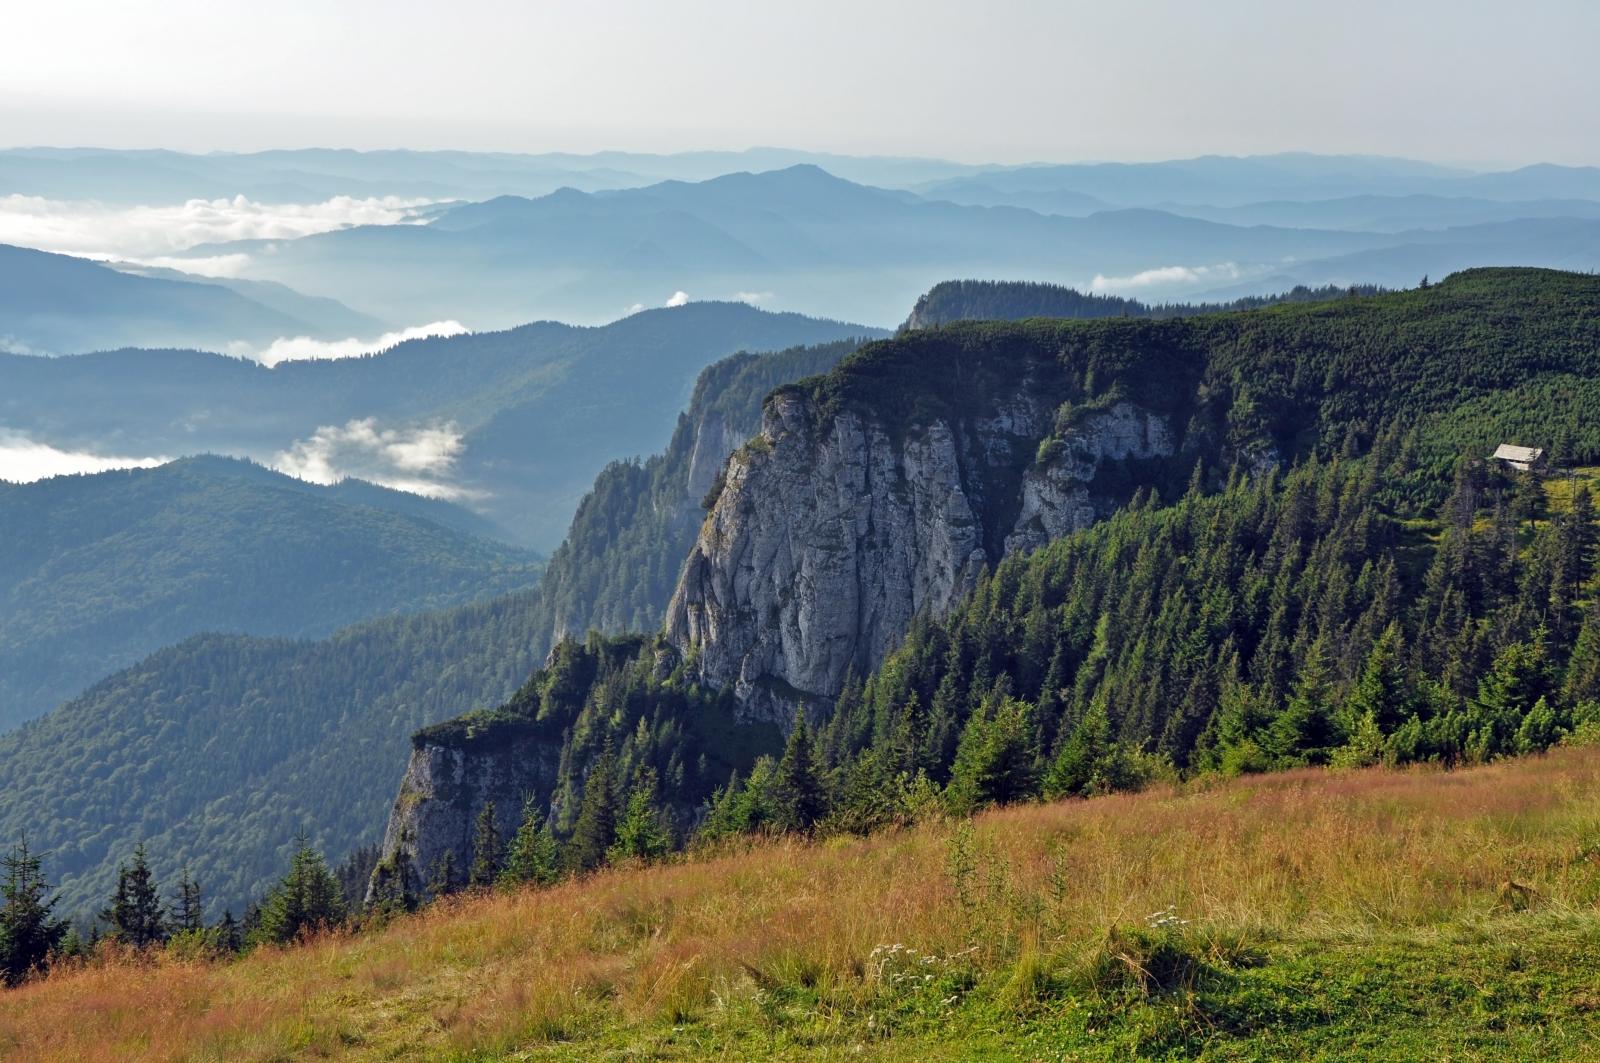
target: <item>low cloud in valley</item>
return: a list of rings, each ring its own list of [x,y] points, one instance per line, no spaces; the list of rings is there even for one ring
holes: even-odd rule
[[[414,209],[430,201],[395,197],[334,197],[318,203],[267,204],[244,198],[192,199],[182,203],[153,206],[113,206],[91,201],[67,201],[11,193],[0,197],[0,243],[91,257],[127,259],[200,273],[219,270],[215,256],[199,260],[207,265],[196,267],[193,259],[177,258],[163,262],[162,257],[205,243],[255,239],[289,239],[356,225],[402,223],[412,219]],[[237,273],[211,272],[205,275],[232,276]]]
[[[1190,286],[1205,283],[1224,283],[1241,279],[1242,271],[1235,263],[1227,262],[1214,265],[1192,267],[1177,265],[1154,268],[1121,277],[1096,274],[1089,286],[1093,292],[1134,292],[1156,288]]]
[[[232,345],[229,353],[254,359],[270,366],[286,361],[347,358],[379,353],[409,340],[460,335],[469,331],[460,321],[444,320],[385,333],[373,339],[350,338],[331,341],[318,340],[308,337],[281,337],[264,348],[257,349],[242,343]]]
[[[82,473],[93,473],[123,468],[148,468],[163,464],[170,459],[162,457],[140,457],[114,456],[78,450],[66,450],[36,440],[25,434],[13,430],[0,428],[0,480],[15,483],[29,483],[49,477]]]
[[[455,423],[381,429],[375,418],[354,419],[341,426],[329,425],[318,428],[310,437],[295,442],[289,449],[277,454],[269,464],[285,473],[314,483],[331,484],[352,477],[429,497],[465,502],[483,495],[451,482],[456,464],[466,445]]]

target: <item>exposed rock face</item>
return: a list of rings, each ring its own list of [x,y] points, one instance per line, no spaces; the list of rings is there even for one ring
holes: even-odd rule
[[[1102,462],[1109,460],[1146,459],[1171,456],[1177,450],[1167,417],[1137,409],[1127,402],[1115,404],[1109,411],[1089,416],[1061,437],[1055,457],[1029,469],[1023,478],[1021,510],[1012,533],[1006,537],[1005,552],[1032,551],[1054,539],[1087,527],[1104,514],[1105,500],[1092,494],[1092,482]]]
[[[551,563],[539,592],[547,609],[546,646],[554,647],[568,631],[580,637],[592,628],[615,634],[656,628],[673,589],[673,581],[704,517],[702,502],[715,486],[726,460],[762,423],[761,397],[775,386],[829,370],[858,346],[852,341],[775,353],[733,355],[704,369],[666,452],[641,466],[618,465],[600,474],[594,491],[581,504],[568,539]],[[392,809],[381,852],[386,861],[406,850],[421,885],[445,852],[452,852],[459,873],[470,867],[476,819],[487,801],[494,801],[501,838],[509,839],[517,826],[525,797],[533,797],[549,814],[571,799],[583,766],[561,765],[562,734],[509,724],[486,731],[434,727],[416,736],[399,794]],[[665,679],[679,661],[675,650],[662,648],[653,662],[657,680]]]
[[[423,884],[446,851],[453,852],[457,874],[464,878],[470,865],[476,821],[486,803],[494,802],[497,828],[502,839],[510,839],[520,822],[524,798],[550,794],[558,772],[559,747],[530,737],[528,741],[477,743],[467,746],[416,741],[386,830],[381,852],[387,858],[405,848]]]
[[[702,528],[668,611],[668,637],[696,661],[702,679],[716,688],[732,686],[747,716],[786,724],[797,705],[824,705],[838,694],[850,670],[864,675],[884,659],[920,611],[939,616],[1006,552],[1031,548],[1094,521],[1108,503],[1094,492],[1094,477],[1104,461],[1173,454],[1173,433],[1165,418],[1125,403],[1082,419],[1042,467],[1032,460],[1052,424],[1053,408],[1027,380],[1019,380],[1013,392],[984,416],[954,423],[941,419],[897,433],[872,416],[848,410],[821,421],[803,391],[781,390],[768,402],[760,434],[729,460],[724,488]]]
[[[720,412],[706,411],[695,424],[693,448],[691,452],[684,503],[685,511],[699,512],[702,502],[713,486],[728,457],[749,438],[752,428],[748,425],[738,426],[731,424]]]

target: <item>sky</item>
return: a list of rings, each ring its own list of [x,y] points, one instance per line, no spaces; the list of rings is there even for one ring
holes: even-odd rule
[[[1600,164],[1600,66],[1591,55],[1600,35],[1600,4],[1589,0],[1346,0],[1332,5],[1263,0],[986,0],[808,0],[804,3],[493,0],[156,0],[54,0],[6,5],[0,37],[0,146],[162,147],[194,151],[316,146],[548,151],[737,149],[761,144],[835,152],[934,156],[972,162],[1127,160],[1298,150],[1392,154],[1467,165]]]

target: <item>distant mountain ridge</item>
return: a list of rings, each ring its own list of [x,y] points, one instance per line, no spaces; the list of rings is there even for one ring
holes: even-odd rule
[[[251,257],[240,276],[278,281],[392,317],[409,307],[415,316],[501,322],[559,304],[569,320],[606,319],[628,301],[650,303],[675,290],[726,298],[740,292],[772,305],[870,321],[893,321],[919,293],[948,276],[1003,272],[1064,281],[1174,264],[1318,258],[1382,246],[1388,238],[1375,234],[1230,226],[1151,210],[1103,212],[1084,219],[1050,216],[1019,208],[963,205],[855,184],[809,164],[780,170],[726,175],[697,183],[670,181],[635,189],[589,193],[569,189],[536,199],[508,197],[446,210],[427,226],[367,226],[277,242],[269,256],[253,243],[206,244],[183,253],[200,258],[232,253]]]
[[[484,199],[503,194],[542,195],[565,185],[591,189],[640,186],[668,179],[701,180],[739,170],[777,168],[803,162],[818,163],[853,180],[894,187],[981,171],[986,168],[934,159],[884,156],[854,156],[755,146],[745,151],[694,151],[671,154],[604,151],[591,154],[389,150],[301,149],[196,154],[164,150],[128,150],[85,148],[25,148],[0,150],[0,195],[15,193],[64,199],[92,199],[114,204],[244,196],[268,202],[304,202],[338,195]]]
[[[457,491],[515,541],[547,550],[560,541],[579,498],[607,462],[653,451],[671,431],[701,369],[728,354],[884,334],[872,328],[759,310],[744,303],[699,303],[638,313],[598,328],[540,322],[505,331],[409,341],[373,357],[280,363],[274,367],[196,351],[127,350],[53,359],[0,355],[0,424],[58,447],[139,456],[211,451],[281,462],[283,455],[350,463],[346,471],[372,479],[415,477],[389,458],[388,446],[424,432],[444,433],[433,480],[441,491]]]
[[[1150,163],[1112,162],[1021,166],[956,177],[915,187],[921,195],[969,197],[972,189],[984,189],[1004,195],[1049,193],[1087,195],[1107,203],[1127,206],[1177,202],[1198,202],[1221,208],[1273,200],[1313,201],[1372,194],[1463,196],[1495,199],[1600,198],[1600,168],[1538,164],[1501,172],[1476,172],[1410,160],[1363,156],[1336,156],[1290,153],[1239,157],[1215,155]]]
[[[255,349],[281,337],[346,338],[349,326],[382,328],[375,319],[358,314],[330,299],[312,299],[284,287],[211,281],[171,271],[138,275],[84,259],[0,244],[0,352],[12,350],[36,354],[69,354],[138,344],[150,346],[202,346],[222,349],[241,342]]]
[[[250,260],[242,275],[321,292],[392,318],[400,312],[500,323],[554,306],[571,320],[604,320],[628,301],[648,304],[675,290],[885,323],[931,285],[952,276],[1008,275],[1171,302],[1233,287],[1251,295],[1295,285],[1375,283],[1396,287],[1471,264],[1600,267],[1600,182],[1581,169],[1543,168],[1506,175],[1473,175],[1410,163],[1297,156],[993,169],[905,191],[858,185],[813,164],[590,192],[568,187],[541,197],[505,196],[438,210],[427,225],[352,228],[277,243],[269,256],[259,242],[209,244],[184,252],[191,256],[242,255]]]
[[[1397,287],[1475,265],[1524,265],[1574,269],[1600,268],[1600,169],[1545,165],[1481,174],[1404,159],[1300,154],[1182,159],[1162,162],[970,166],[915,160],[860,159],[763,149],[678,156],[525,156],[424,153],[291,152],[197,158],[166,153],[0,152],[0,193],[7,189],[7,167],[67,177],[104,165],[122,173],[208,174],[207,181],[282,180],[280,200],[309,176],[356,182],[368,193],[416,195],[419,180],[436,200],[399,224],[350,226],[300,237],[207,242],[163,256],[178,264],[228,256],[232,290],[290,315],[312,315],[318,297],[350,309],[318,319],[358,317],[404,327],[453,320],[484,331],[538,319],[606,323],[631,310],[687,298],[742,301],[829,317],[891,325],[917,295],[951,276],[1016,276],[1163,303],[1357,282]],[[140,346],[169,345],[160,322],[133,316],[124,330]],[[287,302],[250,283],[283,284],[305,298]]]

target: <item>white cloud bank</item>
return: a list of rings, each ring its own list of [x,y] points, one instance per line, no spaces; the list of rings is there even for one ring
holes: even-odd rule
[[[409,340],[460,335],[469,331],[460,321],[445,320],[388,332],[372,340],[353,338],[331,341],[318,340],[308,337],[280,337],[264,348],[256,349],[247,344],[238,343],[230,345],[229,353],[259,361],[268,366],[274,366],[283,361],[348,358],[380,353]]]
[[[279,471],[313,483],[330,484],[352,477],[429,497],[460,501],[483,497],[482,493],[466,489],[449,481],[465,445],[462,434],[453,422],[416,427],[380,429],[375,418],[351,420],[342,426],[323,426],[274,457],[270,464]]]
[[[200,272],[191,259],[160,259],[203,243],[251,239],[289,239],[363,224],[396,224],[413,221],[414,209],[432,201],[394,197],[334,197],[318,203],[266,204],[238,196],[228,199],[192,199],[180,204],[126,207],[105,205],[95,201],[67,201],[13,194],[0,197],[0,243],[101,258],[115,257]],[[216,259],[201,259],[216,270]],[[207,274],[233,277],[237,273]]]
[[[15,483],[29,483],[50,477],[82,473],[93,473],[124,468],[148,468],[164,464],[170,459],[163,457],[128,457],[103,455],[85,451],[68,451],[37,441],[18,431],[0,428],[0,480]]]
[[[120,267],[144,267],[175,270],[199,277],[228,279],[242,276],[253,257],[245,253],[234,253],[212,256],[181,257],[177,256],[124,257],[94,253],[80,256],[97,261],[104,261]],[[140,272],[136,269],[129,272]]]
[[[671,308],[685,306],[690,300],[690,296],[686,291],[678,290],[667,301],[665,306]]]
[[[1097,274],[1090,284],[1090,290],[1096,292],[1138,291],[1153,288],[1231,281],[1239,279],[1243,273],[1235,263],[1229,262],[1208,266],[1189,267],[1179,265],[1154,268],[1123,277],[1113,277]]]

